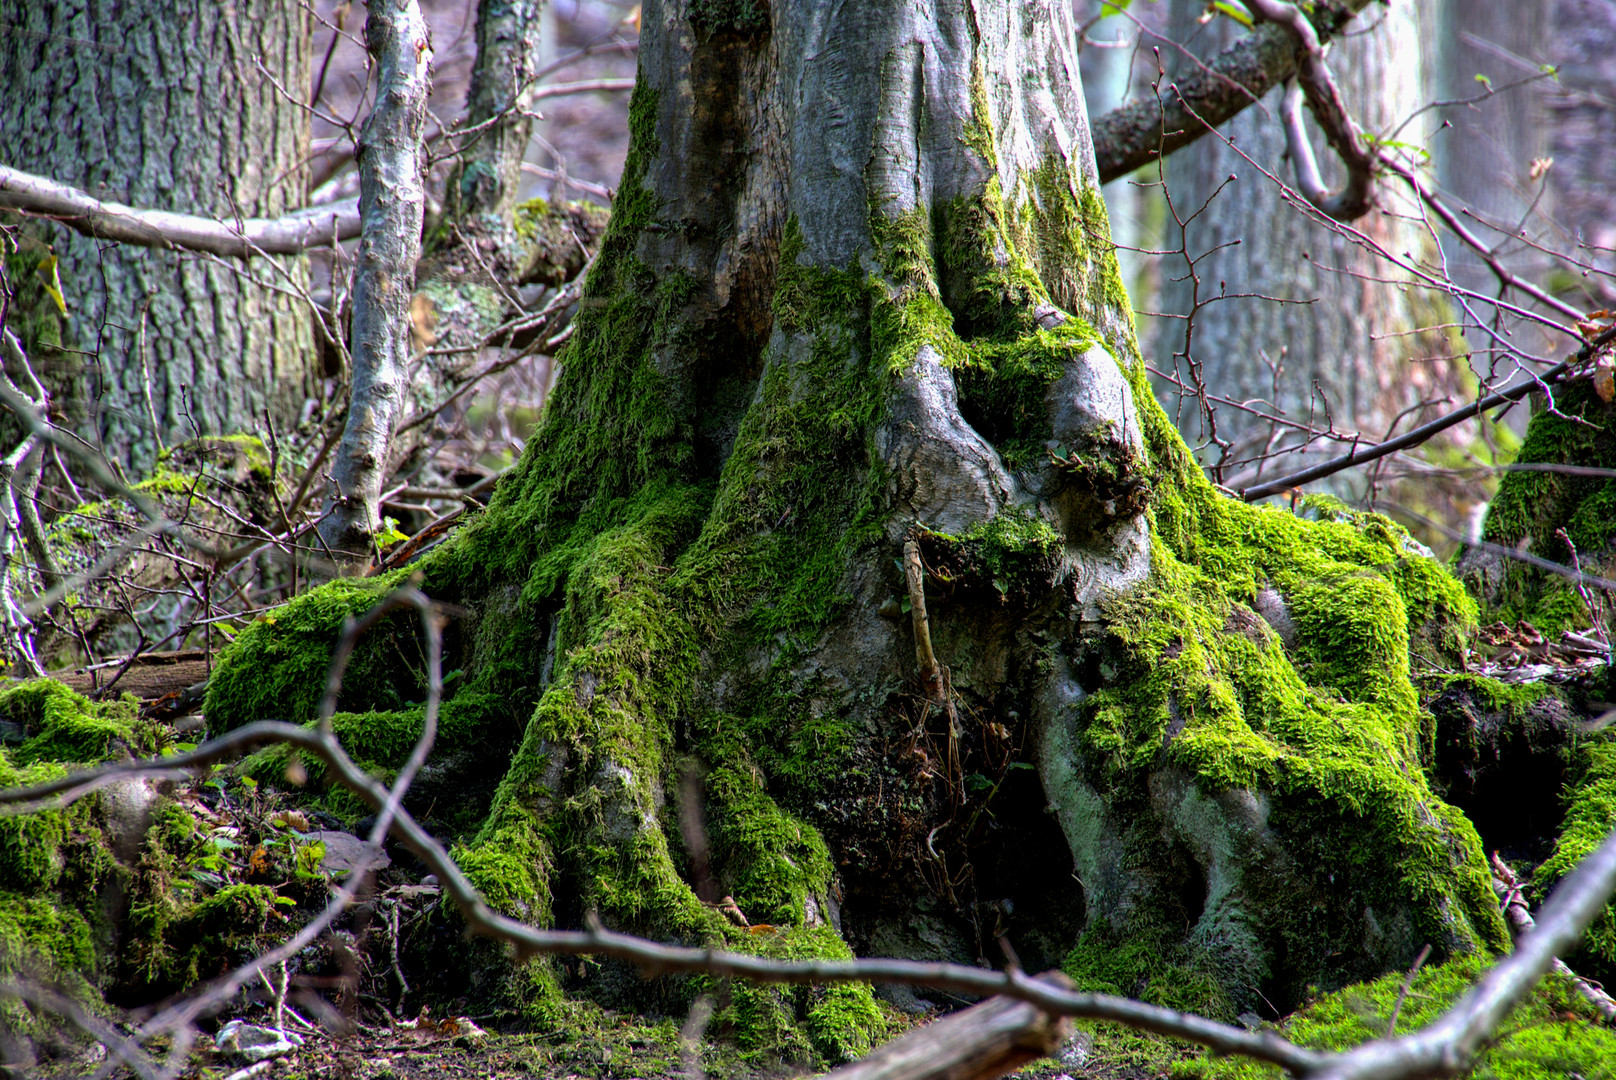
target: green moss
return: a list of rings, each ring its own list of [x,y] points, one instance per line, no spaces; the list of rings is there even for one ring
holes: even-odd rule
[[[1498,1036],[1483,1053],[1469,1077],[1507,1080],[1578,1075],[1587,1079],[1616,1077],[1616,1034],[1601,1025],[1567,980],[1551,973],[1501,1027]],[[1395,973],[1321,997],[1279,1025],[1279,1032],[1294,1043],[1314,1049],[1342,1051],[1385,1036],[1406,975]],[[1485,972],[1486,962],[1478,957],[1463,957],[1446,964],[1425,967],[1416,975],[1398,1013],[1396,1034],[1407,1034],[1433,1024]],[[1207,1055],[1174,1069],[1175,1075],[1213,1080],[1250,1080],[1283,1075],[1280,1069],[1237,1058],[1217,1060]]]
[[[1109,792],[1114,814],[1140,816],[1140,864],[1171,865],[1175,857],[1151,834],[1146,780],[1166,766],[1182,767],[1207,791],[1254,788],[1273,800],[1267,817],[1300,872],[1294,881],[1248,886],[1246,918],[1277,942],[1291,971],[1342,970],[1327,954],[1354,933],[1364,910],[1408,910],[1420,940],[1455,940],[1472,948],[1499,948],[1507,941],[1474,829],[1431,793],[1422,770],[1434,734],[1408,677],[1410,639],[1459,645],[1474,622],[1475,608],[1456,581],[1414,549],[1403,530],[1381,516],[1330,512],[1311,522],[1281,509],[1243,504],[1218,495],[1194,465],[1136,370],[1132,373],[1156,480],[1151,574],[1145,586],[1108,608],[1115,671],[1084,706],[1082,733],[1097,786]],[[1267,962],[1239,943],[1238,924],[1229,924],[1231,947],[1217,971],[1227,993],[1263,976]],[[1288,649],[1252,610],[1261,589],[1274,589],[1288,605],[1296,636]],[[1326,885],[1306,867],[1332,876]]]
[[[1049,523],[1023,509],[1011,509],[973,526],[961,537],[917,527],[912,534],[919,538],[925,563],[936,583],[950,590],[992,590],[1001,601],[1030,606],[1045,598],[1061,574],[1066,541]]]
[[[1567,791],[1566,814],[1551,855],[1533,874],[1533,889],[1539,901],[1584,858],[1593,852],[1616,827],[1616,742],[1603,740],[1580,747],[1574,778]],[[1616,900],[1599,914],[1584,935],[1578,955],[1569,959],[1579,972],[1600,980],[1616,979]]]
[[[125,985],[159,993],[178,989],[222,972],[261,947],[274,924],[278,896],[272,886],[235,883],[218,884],[218,876],[204,871],[219,844],[230,838],[204,830],[190,813],[167,799],[157,804],[130,882],[129,911],[117,959]]]
[[[1616,564],[1616,478],[1557,471],[1516,470],[1505,474],[1489,507],[1482,539],[1507,548],[1522,547],[1535,556],[1565,565],[1572,563],[1572,553],[1561,533],[1570,540],[1586,573]],[[1616,466],[1616,407],[1599,400],[1590,380],[1579,380],[1554,387],[1554,409],[1539,406],[1532,417],[1516,462],[1604,469]],[[1585,604],[1566,579],[1522,564],[1505,564],[1502,581],[1476,585],[1490,599],[1490,615],[1511,624],[1524,618],[1552,637],[1562,629],[1587,627],[1591,620]]]
[[[1145,924],[1118,935],[1105,926],[1088,929],[1062,963],[1062,970],[1074,980],[1078,989],[1127,997],[1207,1017],[1232,1017],[1236,1010],[1216,973],[1205,964],[1205,958],[1193,955],[1181,940],[1175,940],[1159,926]]]
[[[91,924],[81,913],[48,897],[0,890],[0,979],[24,978],[33,984],[53,987],[93,1014],[104,1011],[97,987],[100,965]],[[32,1036],[59,1025],[58,1019],[46,1010],[38,1014],[20,1000],[8,997],[0,1000],[0,1027],[15,1035]]]
[[[128,696],[115,702],[95,703],[57,681],[41,679],[21,683],[0,692],[0,720],[20,724],[27,738],[12,754],[20,764],[48,761],[94,762],[106,758],[121,743],[128,744],[138,712],[138,702]]]
[[[1555,694],[1555,687],[1545,682],[1508,682],[1481,675],[1441,675],[1433,678],[1432,683],[1438,693],[1451,687],[1460,689],[1486,712],[1503,714],[1511,720],[1517,720],[1523,717],[1531,706]]]
[[[98,935],[104,935],[99,897],[116,868],[102,824],[98,794],[65,807],[0,818],[0,979],[20,976],[59,988],[92,1013],[104,1010],[99,995],[106,959],[97,948]],[[38,679],[0,692],[0,719],[22,725],[29,738],[11,754],[0,750],[0,788],[28,786],[59,778],[67,773],[66,763],[99,762],[129,740],[135,707],[127,701],[97,705],[58,683]],[[49,1013],[35,1014],[18,1001],[0,1002],[0,1023],[30,1037],[60,1026],[60,1019]]]
[[[1033,195],[1024,205],[1023,217],[1029,219],[1026,228],[1034,240],[1034,263],[1053,300],[1065,310],[1097,326],[1113,326],[1118,315],[1127,316],[1131,311],[1111,236],[1109,221],[1101,192],[1066,161],[1053,155],[1028,179]],[[1127,343],[1118,342],[1114,344],[1125,352]]]
[[[713,1017],[717,1025],[733,1027],[744,1060],[755,1065],[782,1060],[810,1068],[843,1063],[867,1054],[887,1033],[887,1021],[867,984],[847,984],[824,987],[802,986],[774,986],[735,980],[728,988],[729,1003]],[[852,955],[835,930],[826,924],[810,927],[772,927],[757,933],[736,927],[727,927],[728,944],[775,960],[846,959]]]
[[[222,731],[258,720],[274,719],[300,723],[315,719],[323,695],[334,649],[348,620],[362,615],[407,577],[407,571],[395,571],[372,578],[341,578],[316,588],[248,625],[221,653],[209,684],[204,709],[212,725]],[[389,630],[415,618],[412,612],[394,615],[360,641],[344,677],[340,702],[344,707],[397,705],[417,696],[424,679],[398,676],[422,665],[418,650],[413,657],[403,652]]]
[[[1032,329],[1009,342],[975,341],[965,350],[954,371],[962,416],[997,448],[1006,465],[1014,470],[1040,464],[1049,459],[1050,424],[1047,397],[1049,386],[1098,340],[1091,326],[1075,318],[1052,330]]]

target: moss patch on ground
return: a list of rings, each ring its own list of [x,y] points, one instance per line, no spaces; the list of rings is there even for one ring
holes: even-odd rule
[[[1505,1023],[1469,1075],[1482,1080],[1529,1080],[1550,1076],[1580,1076],[1588,1080],[1616,1078],[1616,1033],[1603,1026],[1567,980],[1551,973]],[[1397,973],[1321,997],[1278,1025],[1278,1032],[1297,1044],[1316,1049],[1345,1050],[1386,1035],[1406,977]],[[1396,1034],[1408,1034],[1434,1022],[1485,973],[1487,963],[1479,957],[1462,957],[1443,965],[1423,968],[1415,977],[1397,1015]],[[1204,1054],[1200,1059],[1177,1066],[1173,1075],[1211,1080],[1254,1080],[1285,1075],[1280,1069],[1240,1059],[1214,1059]]]

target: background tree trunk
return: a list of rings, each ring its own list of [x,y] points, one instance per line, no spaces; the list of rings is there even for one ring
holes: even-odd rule
[[[1420,762],[1426,738],[1408,674],[1408,642],[1451,656],[1471,614],[1461,589],[1382,518],[1315,523],[1221,498],[1196,468],[1145,383],[1096,179],[1067,4],[675,1],[645,7],[629,161],[545,419],[482,515],[418,565],[426,590],[471,612],[450,636],[457,690],[442,710],[440,751],[455,810],[428,821],[463,838],[456,857],[499,908],[539,923],[575,923],[594,910],[610,925],[786,955],[890,954],[986,960],[1006,933],[1031,969],[1061,962],[1084,983],[1225,1015],[1298,1001],[1307,985],[1405,965],[1425,941],[1451,951],[1504,940],[1474,830],[1429,793]],[[205,711],[211,724],[314,715],[318,678],[343,615],[367,606],[395,577],[329,585],[245,630],[216,669]],[[799,992],[737,986],[725,1015],[742,1041],[830,1059],[859,1054],[882,1027],[866,989]],[[344,687],[338,729],[361,759],[386,769],[422,716],[409,632],[401,623],[363,644]],[[560,971],[562,985],[626,1003],[671,993],[612,968]],[[691,858],[680,808],[706,824],[711,861]],[[727,895],[764,933],[744,931],[703,898]],[[503,985],[540,1001],[557,987],[544,978]],[[431,782],[411,796],[424,813],[438,805]],[[486,762],[510,762],[490,791]]]
[[[1420,402],[1460,400],[1467,372],[1443,332],[1409,333],[1449,321],[1430,294],[1393,285],[1395,274],[1339,229],[1290,203],[1258,167],[1293,185],[1279,113],[1280,88],[1210,137],[1165,162],[1165,179],[1179,218],[1187,218],[1211,198],[1211,204],[1187,229],[1191,257],[1227,245],[1197,264],[1198,284],[1187,277],[1183,259],[1173,256],[1162,269],[1162,310],[1183,316],[1200,303],[1187,358],[1183,322],[1163,320],[1156,337],[1155,363],[1192,386],[1196,377],[1207,391],[1300,424],[1361,435],[1369,443],[1430,418]],[[1408,3],[1376,8],[1363,27],[1332,44],[1329,65],[1363,130],[1385,137],[1434,93],[1429,20]],[[1228,404],[1212,403],[1217,440],[1196,397],[1162,382],[1163,398],[1187,440],[1220,481],[1241,488],[1260,476],[1280,476],[1344,451],[1340,442],[1314,439]],[[1431,254],[1413,208],[1391,184],[1378,188],[1379,208],[1351,225],[1395,253]],[[1169,34],[1200,56],[1212,55],[1246,30],[1226,17],[1198,26],[1205,4],[1174,0]],[[1348,498],[1363,498],[1370,477],[1359,469],[1338,474],[1317,486]],[[1418,120],[1396,140],[1421,145],[1427,128]],[[1177,248],[1181,234],[1169,215],[1162,247]],[[1340,167],[1326,147],[1319,159],[1339,177]],[[1223,292],[1242,298],[1214,300]]]
[[[300,100],[309,83],[310,17],[306,9],[276,0],[244,0],[231,4],[186,0],[125,4],[87,0],[0,0],[0,138],[8,163],[131,205],[221,218],[272,216],[300,207],[307,181],[308,117]],[[42,354],[45,378],[68,425],[104,448],[111,461],[138,474],[150,466],[160,448],[193,436],[261,430],[266,409],[281,432],[291,428],[318,387],[310,309],[292,293],[307,285],[306,259],[285,257],[222,261],[98,242],[61,228],[39,231],[58,255],[68,309],[64,349]]]
[[[446,211],[456,217],[487,213],[509,225],[520,186],[520,168],[533,132],[533,91],[536,87],[543,0],[480,0],[477,13],[477,60],[471,77],[466,126],[488,125],[482,133],[469,140],[451,177],[446,191]]]
[[[1474,230],[1516,274],[1545,285],[1554,259],[1514,237],[1522,230],[1551,249],[1563,247],[1563,238],[1552,225],[1555,200],[1550,179],[1531,179],[1534,160],[1550,157],[1554,128],[1547,104],[1555,85],[1547,80],[1507,89],[1511,85],[1541,74],[1540,65],[1553,59],[1555,3],[1544,3],[1527,19],[1517,10],[1456,0],[1445,0],[1435,6],[1442,49],[1433,57],[1434,98],[1475,103],[1445,108],[1439,114],[1447,126],[1432,142],[1433,162],[1440,187],[1455,203],[1471,209]],[[1515,371],[1510,355],[1515,350],[1541,354],[1549,349],[1549,334],[1523,322],[1513,341],[1499,341],[1477,328],[1465,329],[1477,371],[1499,383]],[[1445,239],[1444,248],[1454,281],[1487,297],[1499,295],[1495,276],[1474,251]],[[1475,301],[1468,321],[1491,323],[1500,316],[1489,304]],[[1501,92],[1482,100],[1490,88]],[[1506,326],[1518,321],[1504,314]],[[1531,302],[1517,294],[1511,300]]]

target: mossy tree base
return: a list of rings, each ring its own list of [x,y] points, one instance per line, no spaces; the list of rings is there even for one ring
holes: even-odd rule
[[[1515,464],[1540,466],[1506,473],[1488,510],[1481,537],[1485,543],[1462,552],[1457,571],[1484,604],[1489,619],[1496,618],[1511,626],[1524,619],[1552,638],[1564,629],[1587,629],[1595,618],[1582,589],[1566,576],[1508,557],[1502,549],[1522,550],[1539,559],[1609,579],[1616,571],[1616,476],[1600,474],[1616,467],[1616,403],[1602,401],[1591,378],[1555,385],[1551,400],[1534,396],[1532,418]],[[1614,617],[1608,599],[1603,602],[1607,623]]]
[[[1409,647],[1451,653],[1475,616],[1460,587],[1385,519],[1316,508],[1312,520],[1225,500],[1202,478],[1145,385],[1097,187],[1065,5],[949,4],[924,11],[871,3],[647,8],[625,177],[544,422],[484,513],[416,566],[429,592],[472,612],[452,630],[439,767],[504,775],[492,795],[459,800],[456,857],[499,908],[540,924],[576,924],[592,910],[613,927],[787,955],[844,956],[851,949],[974,961],[1005,933],[1028,961],[1061,962],[1090,984],[1140,993],[1144,966],[1173,962],[1161,997],[1216,1013],[1298,1000],[1304,986],[1405,965],[1426,941],[1448,953],[1500,946],[1504,938],[1473,829],[1425,784],[1431,734],[1408,678]],[[248,629],[222,659],[206,709],[214,725],[313,717],[322,665],[342,619],[392,585],[389,580],[331,584]],[[736,989],[720,1017],[743,1045],[808,1060],[860,1054],[884,1028],[868,989]],[[398,766],[420,721],[420,648],[403,618],[368,636],[345,683],[339,727],[356,755],[382,771]],[[932,646],[946,669],[953,719],[919,685],[914,626],[898,558],[906,537],[922,541]],[[703,881],[680,826],[680,780],[699,772],[712,881]],[[559,986],[590,983],[564,969],[503,984],[538,1009]],[[738,926],[702,897],[727,894],[760,932]],[[1154,942],[1151,956],[1118,951],[1123,940]]]

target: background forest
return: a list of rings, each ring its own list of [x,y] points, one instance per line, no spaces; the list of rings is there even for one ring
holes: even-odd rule
[[[203,3],[0,0],[0,475],[0,816],[0,1076],[733,1076],[839,1071],[893,1077],[1616,1076],[1616,742],[1616,214],[1616,4],[1604,2],[868,2],[413,0]]]

